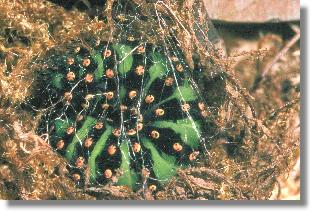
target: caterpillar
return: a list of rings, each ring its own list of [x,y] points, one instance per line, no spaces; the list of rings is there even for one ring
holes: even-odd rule
[[[211,113],[209,108],[202,97],[194,79],[200,74],[196,68],[192,70],[186,61],[185,57],[174,36],[167,35],[160,44],[149,42],[133,29],[142,20],[138,8],[118,2],[113,8],[113,15],[114,23],[119,32],[118,39],[112,40],[86,38],[83,42],[77,42],[64,53],[52,53],[45,62],[45,70],[40,71],[37,81],[40,85],[35,98],[35,105],[44,104],[46,108],[44,112],[38,128],[38,134],[48,135],[48,140],[54,149],[68,160],[71,178],[76,182],[77,186],[92,185],[104,185],[111,182],[127,186],[135,191],[141,187],[147,188],[154,192],[176,174],[178,169],[190,166],[196,162],[198,157],[205,149],[208,142],[206,138],[206,129],[210,127],[208,119]],[[157,19],[152,20],[157,23]]]
[[[114,44],[106,41],[92,40],[88,48],[84,45],[77,45],[64,54],[54,54],[47,61],[47,68],[41,72],[41,83],[46,86],[39,98],[46,96],[46,105],[49,105],[40,123],[39,133],[49,135],[49,140],[52,147],[69,161],[71,177],[79,185],[84,185],[86,179],[85,172],[88,168],[90,184],[105,184],[111,181],[114,176],[119,175],[117,184],[129,186],[132,190],[144,185],[154,191],[176,173],[176,169],[185,167],[195,162],[198,155],[205,144],[203,133],[206,118],[209,116],[209,110],[192,83],[191,71],[183,61],[182,52],[168,53],[163,47],[137,41],[131,35],[125,41]]]

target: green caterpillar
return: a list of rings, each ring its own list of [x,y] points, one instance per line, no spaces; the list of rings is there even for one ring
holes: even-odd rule
[[[78,185],[84,185],[86,180],[85,169],[89,170],[89,183],[94,185],[108,183],[118,174],[118,185],[125,185],[135,190],[141,186],[145,186],[154,191],[176,173],[176,169],[185,167],[195,162],[198,155],[205,144],[203,137],[203,126],[209,113],[207,108],[192,84],[190,76],[192,72],[183,61],[182,53],[177,51],[168,54],[165,48],[146,43],[141,43],[130,36],[125,41],[115,44],[100,40],[92,41],[89,48],[78,45],[64,55],[52,55],[47,63],[49,68],[43,72],[42,83],[48,88],[44,90],[49,100],[48,104],[50,109],[45,114],[38,131],[49,135],[49,139],[53,148],[67,159],[71,165],[70,170],[71,176]]]

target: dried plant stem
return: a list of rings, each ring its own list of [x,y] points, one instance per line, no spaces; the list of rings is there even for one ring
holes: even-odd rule
[[[289,50],[300,38],[300,31],[298,30],[293,30],[297,33],[293,37],[285,46],[274,58],[270,63],[266,65],[262,73],[262,78],[265,78],[268,74],[274,65],[282,56],[286,54]],[[293,29],[295,28],[293,27],[292,27]]]
[[[293,106],[299,103],[300,103],[300,98],[297,98],[287,103],[281,107],[277,109],[270,113],[270,114],[266,120],[267,122],[267,120],[271,120],[278,116],[279,114],[280,113],[284,111],[285,110],[290,109],[288,108],[293,108]]]

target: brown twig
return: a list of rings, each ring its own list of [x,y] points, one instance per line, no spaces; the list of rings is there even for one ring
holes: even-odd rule
[[[253,100],[253,98],[246,90],[242,88],[238,81],[232,74],[228,74],[227,77],[228,81],[234,86],[236,87],[248,105],[251,111],[252,117],[255,118],[257,117],[257,115],[251,100]]]
[[[261,78],[265,78],[268,74],[273,66],[282,56],[286,54],[289,49],[300,39],[300,31],[296,26],[292,25],[291,26],[291,27],[296,34],[295,35],[285,46],[274,58],[271,63],[267,64],[264,69],[261,76],[263,77]]]
[[[221,180],[233,188],[238,194],[240,199],[242,199],[242,193],[240,189],[226,177],[222,174],[218,172],[215,170],[204,167],[200,167],[202,168],[191,168],[186,171],[193,174],[200,173],[205,173],[212,176],[213,177],[215,177]]]
[[[264,120],[266,121],[274,119],[278,114],[286,109],[286,110],[290,108],[292,108],[293,105],[300,103],[300,98],[297,98],[287,103],[281,107],[277,109],[270,113],[268,117]]]

